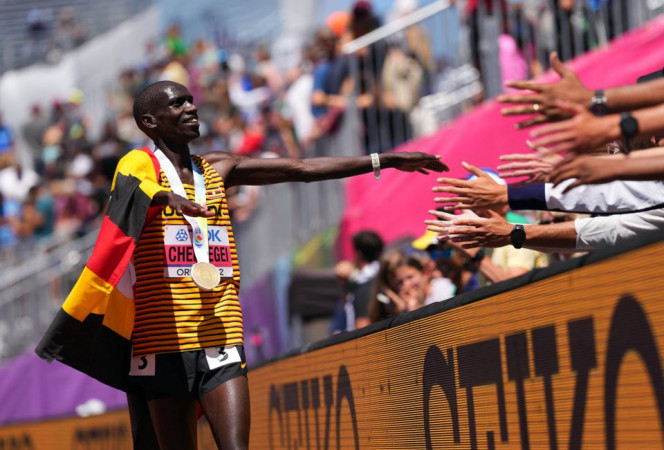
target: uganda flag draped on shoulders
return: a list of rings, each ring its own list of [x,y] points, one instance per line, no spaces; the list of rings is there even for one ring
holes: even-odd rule
[[[123,157],[118,164],[111,189],[111,197],[94,250],[81,275],[37,347],[36,352],[40,357],[50,362],[55,359],[115,388],[130,392],[132,388],[128,381],[131,355],[131,336],[134,323],[133,274],[130,265],[133,252],[145,224],[160,211],[161,207],[150,207],[152,199],[159,191],[167,190],[159,185],[158,180],[160,169],[158,161],[150,149],[145,148],[140,150],[133,150]]]

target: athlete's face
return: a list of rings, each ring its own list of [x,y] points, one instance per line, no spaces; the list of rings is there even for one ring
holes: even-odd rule
[[[190,141],[200,136],[197,109],[193,102],[193,97],[186,87],[174,83],[165,86],[160,95],[155,101],[154,115],[157,125],[155,130],[157,134],[166,140],[173,139]]]

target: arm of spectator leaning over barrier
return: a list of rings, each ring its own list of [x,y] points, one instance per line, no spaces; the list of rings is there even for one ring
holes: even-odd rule
[[[503,247],[512,244],[511,235],[514,225],[495,212],[491,211],[485,211],[481,217],[469,211],[456,215],[438,211],[428,211],[438,219],[426,221],[429,230],[437,232],[440,239],[447,239],[462,244],[463,248],[487,247],[492,248]],[[577,234],[573,222],[564,222],[545,225],[524,225],[526,237],[523,247],[530,249],[544,251],[568,251],[576,247]]]
[[[610,247],[625,242],[639,238],[653,237],[660,236],[664,228],[664,209],[658,209],[638,213],[579,219],[574,221],[577,237],[576,247],[580,250],[589,250]]]
[[[585,153],[596,152],[597,148],[609,142],[623,138],[621,127],[622,116],[618,114],[612,114],[600,117],[593,115],[585,107],[569,102],[558,101],[557,104],[563,109],[567,110],[574,117],[557,123],[546,125],[531,132],[533,139],[533,144],[541,153],[555,153],[564,152]],[[654,107],[634,111],[632,115],[638,124],[632,137],[640,136],[651,137],[664,131],[664,103]],[[546,151],[539,150],[539,147],[547,147]]]
[[[542,225],[524,225],[526,238],[523,247],[543,251],[593,250],[628,242],[648,236],[659,236],[664,228],[664,208],[636,213],[579,219],[574,221]],[[458,216],[438,211],[429,211],[438,219],[426,221],[429,230],[437,232],[441,239],[449,239],[461,244],[464,248],[485,247],[498,247],[510,244],[512,225],[495,213],[486,214],[486,217],[479,217],[466,212]]]
[[[580,185],[605,183],[610,181],[619,180],[664,180],[664,156],[638,157],[639,151],[628,155],[621,154],[605,156],[581,156],[563,161],[551,174],[551,181],[555,187],[566,180],[574,179],[572,183],[567,183],[564,193]]]
[[[520,187],[508,185],[507,190],[509,206],[513,210],[538,210],[561,211],[581,213],[628,213],[658,208],[664,206],[664,182],[656,180],[650,181],[616,181],[594,185],[582,185],[566,191],[567,186],[575,180],[566,180],[555,186],[551,183],[538,183]]]
[[[664,206],[664,181],[655,180],[649,181],[616,181],[594,185],[582,185],[566,191],[567,186],[574,180],[565,181],[556,186],[551,183],[533,183],[525,186],[513,185],[499,185],[485,172],[466,163],[466,168],[478,177],[471,180],[462,180],[450,178],[441,178],[437,181],[446,185],[433,187],[434,192],[452,193],[454,197],[437,197],[433,199],[448,209],[466,209],[479,210],[492,209],[508,205],[513,210],[543,210],[585,213],[627,213],[658,208]]]
[[[561,79],[554,83],[547,83],[532,81],[516,81],[505,83],[508,87],[532,92],[530,93],[506,94],[498,97],[498,102],[517,105],[501,109],[502,115],[509,116],[531,115],[532,116],[518,123],[516,128],[524,128],[540,124],[558,121],[568,117],[568,113],[563,110],[556,104],[556,100],[564,100],[588,108],[593,98],[594,92],[583,84],[574,72],[562,64],[556,52],[552,52],[550,59],[552,67]],[[607,110],[613,113],[654,106],[664,101],[664,78],[658,78],[642,83],[605,89],[602,92]]]

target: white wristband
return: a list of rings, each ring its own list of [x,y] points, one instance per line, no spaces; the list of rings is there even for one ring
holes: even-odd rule
[[[374,176],[376,180],[379,180],[381,176],[381,169],[379,156],[377,153],[373,153],[369,156],[371,156],[371,160]]]

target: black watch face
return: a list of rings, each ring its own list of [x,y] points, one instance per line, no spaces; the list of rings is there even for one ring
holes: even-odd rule
[[[638,123],[634,117],[630,116],[624,116],[620,123],[621,130],[623,134],[627,137],[632,137],[637,134],[638,128]]]
[[[525,242],[526,236],[526,234],[524,229],[521,225],[521,227],[516,227],[512,230],[510,235],[512,243],[515,248],[521,248]]]
[[[591,106],[591,111],[594,115],[599,116],[603,116],[608,114],[608,107],[603,103],[593,103]]]

